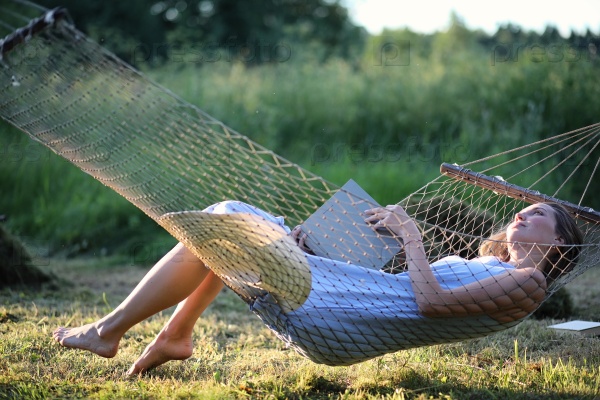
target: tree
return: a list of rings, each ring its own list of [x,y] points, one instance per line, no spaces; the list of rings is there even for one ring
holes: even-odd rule
[[[318,0],[178,0],[131,0],[127,2],[84,2],[76,0],[40,0],[45,7],[63,6],[68,9],[78,28],[130,63],[155,62],[168,59],[172,52],[193,54],[199,63],[215,56],[216,49],[229,57],[251,64],[275,62],[286,56],[285,44],[308,43],[316,42],[323,50],[323,59],[335,56],[349,58],[356,46],[361,53],[366,35],[365,31],[351,23],[346,9],[336,1]]]

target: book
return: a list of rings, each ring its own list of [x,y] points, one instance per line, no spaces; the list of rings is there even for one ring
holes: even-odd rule
[[[549,328],[555,329],[563,331],[569,331],[580,334],[586,336],[596,336],[600,335],[600,323],[598,322],[585,321],[577,320],[573,321],[551,325],[550,324]]]
[[[381,228],[376,231],[364,221],[366,217],[365,210],[380,206],[370,195],[353,180],[350,180],[302,224],[302,232],[308,235],[305,243],[315,255],[378,270],[384,267],[401,249],[401,243],[387,228]]]

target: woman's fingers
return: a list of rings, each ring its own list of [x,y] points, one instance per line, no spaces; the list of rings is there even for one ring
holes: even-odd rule
[[[298,225],[291,230],[290,235],[295,241],[300,248],[305,252],[310,254],[314,254],[310,248],[306,245],[307,234],[302,232],[302,226]]]
[[[414,221],[410,218],[402,207],[398,205],[389,205],[385,207],[378,207],[365,211],[366,217],[364,221],[371,225],[374,230],[378,230],[382,228],[385,228],[394,234],[402,237],[412,231],[412,225],[414,225]]]
[[[290,235],[291,233],[292,238],[294,238],[297,242],[300,232],[302,231],[301,226],[300,224],[292,229]]]
[[[368,216],[364,219],[366,223],[373,225],[378,224],[382,218],[383,220],[382,213],[385,212],[385,209],[380,207],[376,207],[376,208],[365,210],[364,213]]]
[[[367,224],[375,224],[379,222],[380,222],[381,219],[379,215],[375,214],[364,219]]]
[[[396,226],[401,225],[400,221],[393,213],[387,212],[381,212],[374,215],[365,219],[365,222],[369,224],[375,230],[379,229],[383,227],[387,228],[391,228],[392,226]]]
[[[302,250],[307,253],[312,254],[314,254],[310,248],[306,245],[307,234],[302,234],[301,236],[300,234],[298,241],[298,245],[300,248]]]

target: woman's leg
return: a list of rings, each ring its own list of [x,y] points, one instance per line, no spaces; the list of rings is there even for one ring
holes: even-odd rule
[[[116,309],[98,321],[76,328],[59,328],[53,332],[54,339],[65,347],[76,348],[90,351],[103,357],[114,357],[117,353],[119,342],[124,333],[136,324],[160,311],[177,304],[194,292],[210,272],[197,257],[180,243],[153,267],[132,292]]]
[[[193,348],[192,337],[193,329],[197,320],[203,312],[214,299],[224,286],[222,280],[211,271],[196,290],[180,303],[171,317],[153,341],[146,347],[144,351],[127,372],[130,375],[138,374],[158,366],[168,361],[186,359],[192,355]],[[260,216],[269,221],[282,226],[285,230],[290,231],[285,225],[282,217],[275,217],[253,206],[237,201],[224,201],[213,205],[203,210],[205,213],[219,214],[247,213]]]
[[[165,325],[154,340],[149,345],[126,373],[130,375],[138,374],[158,366],[170,360],[181,360],[189,358],[192,354],[193,349],[192,334],[195,323],[202,313],[214,299],[224,286],[222,280],[211,271],[194,292],[178,305],[170,319]]]

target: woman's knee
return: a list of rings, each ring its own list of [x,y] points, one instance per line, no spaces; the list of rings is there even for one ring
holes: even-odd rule
[[[224,214],[240,212],[249,212],[249,210],[253,210],[256,208],[240,201],[232,200],[228,200],[220,202],[211,205],[202,211],[211,213],[220,214]]]
[[[227,200],[212,205],[204,210],[204,212],[218,214],[224,214],[245,213],[255,215],[263,218],[268,221],[272,222],[281,226],[289,232],[289,228],[285,224],[284,217],[277,217],[255,206],[236,200]]]

